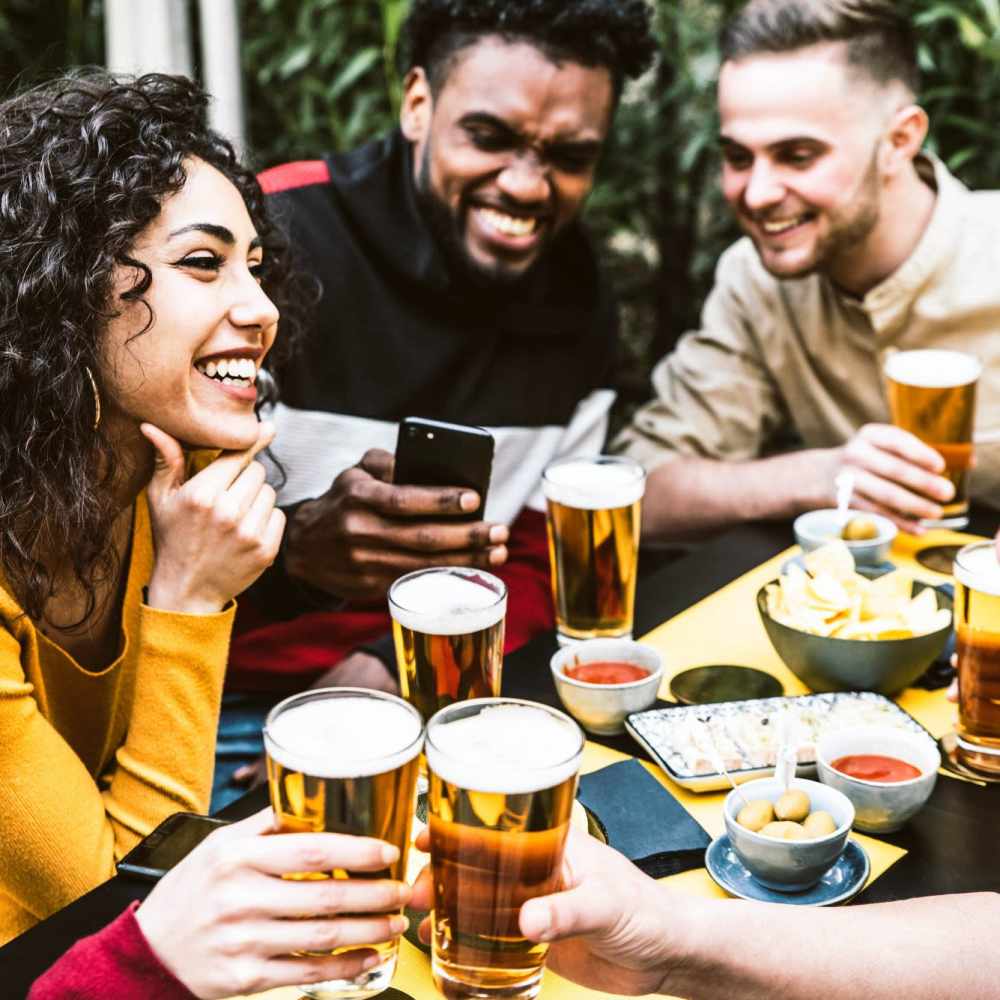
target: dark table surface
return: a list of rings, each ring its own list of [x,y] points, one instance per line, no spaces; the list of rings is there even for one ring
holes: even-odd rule
[[[1000,785],[984,787],[941,776],[926,807],[898,833],[881,838],[909,852],[859,896],[859,902],[876,902],[936,894],[984,890],[1000,891],[1000,855],[996,847],[1000,816]],[[787,523],[742,525],[642,578],[637,593],[635,633],[640,636],[792,544]],[[24,997],[31,982],[79,938],[92,933],[116,917],[130,901],[143,898],[152,884],[116,876],[0,949],[0,997]],[[538,637],[505,660],[503,693],[559,706],[547,663],[557,647],[552,635]],[[235,820],[267,805],[265,789],[257,789],[219,814]],[[968,531],[991,536],[997,529],[997,514],[976,513]],[[609,746],[640,757],[646,754],[627,736],[597,739]]]

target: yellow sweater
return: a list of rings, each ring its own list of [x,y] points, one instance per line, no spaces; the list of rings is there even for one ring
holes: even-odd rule
[[[219,706],[235,605],[215,615],[191,615],[161,611],[141,604],[152,569],[154,548],[145,493],[136,502],[118,659],[99,672],[90,672],[34,627],[7,590],[0,586],[0,945],[113,875],[115,862],[168,815],[180,810],[205,812],[209,801]]]

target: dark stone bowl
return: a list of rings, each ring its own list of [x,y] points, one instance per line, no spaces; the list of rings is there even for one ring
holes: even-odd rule
[[[774,620],[766,609],[766,585],[757,592],[757,607],[769,638],[777,653],[790,670],[813,692],[861,690],[893,695],[917,680],[943,651],[952,632],[952,624],[933,633],[902,639],[861,640],[819,636],[792,628]],[[935,590],[938,607],[952,609],[952,599],[940,590]],[[930,585],[917,581],[914,585],[914,594]]]

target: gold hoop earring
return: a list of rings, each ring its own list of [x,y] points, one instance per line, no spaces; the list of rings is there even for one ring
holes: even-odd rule
[[[95,413],[93,426],[93,430],[97,430],[99,426],[101,418],[101,404],[100,397],[97,385],[89,366],[84,366],[84,370],[89,380],[92,390],[94,402],[94,409]]]

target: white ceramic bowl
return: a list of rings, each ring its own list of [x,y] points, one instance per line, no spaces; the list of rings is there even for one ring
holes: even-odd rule
[[[774,890],[788,892],[801,891],[814,885],[833,864],[844,850],[854,817],[854,807],[846,796],[832,787],[807,779],[793,779],[790,788],[804,791],[810,799],[811,811],[826,810],[837,825],[835,832],[824,837],[795,841],[780,840],[752,832],[737,823],[736,818],[743,804],[740,794],[748,801],[759,799],[776,802],[785,789],[778,779],[772,777],[743,783],[728,795],[724,804],[724,820],[731,844],[743,863],[758,882]]]
[[[624,720],[628,714],[646,709],[655,702],[663,673],[663,666],[660,655],[653,647],[629,640],[609,638],[586,640],[564,646],[551,658],[550,667],[556,689],[565,708],[587,731],[600,735],[614,735],[624,732]],[[596,684],[570,678],[563,672],[567,666],[598,661],[628,662],[649,670],[648,676],[635,681],[618,684]]]
[[[864,726],[829,732],[822,737],[817,744],[817,771],[821,781],[845,794],[855,806],[855,829],[871,833],[884,833],[897,830],[925,804],[935,785],[941,760],[937,747],[929,735],[879,726]],[[920,776],[906,781],[890,783],[869,781],[849,776],[832,768],[832,761],[853,754],[876,754],[898,758],[920,769]]]
[[[830,541],[840,537],[841,525],[836,509],[818,509],[801,514],[793,523],[793,530],[797,542],[805,552],[811,551]],[[897,533],[896,525],[887,518],[871,512],[848,510],[848,517],[862,516],[874,522],[878,530],[877,537],[869,540],[844,542],[854,557],[856,565],[876,565],[886,561],[891,544]]]

